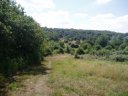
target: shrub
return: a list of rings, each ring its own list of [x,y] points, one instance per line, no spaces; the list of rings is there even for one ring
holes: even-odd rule
[[[79,59],[80,57],[76,52],[74,58]]]
[[[117,51],[113,52],[113,54],[120,55],[128,55],[128,51],[120,50],[121,51]]]
[[[3,87],[4,87],[5,81],[5,79],[3,75],[1,73],[0,75],[0,88]]]
[[[124,50],[127,51],[128,51],[128,45],[127,48],[126,46]]]
[[[77,55],[78,54],[81,55],[85,54],[84,49],[80,47],[76,50]]]
[[[3,61],[1,66],[1,63],[0,66],[0,73],[2,73],[6,75],[11,75],[17,72],[18,71],[19,71],[25,67],[26,66],[28,66],[24,64],[26,64],[29,63],[24,60],[26,59],[20,58],[12,58],[14,59],[7,58],[6,61]]]
[[[71,53],[71,49],[67,44],[65,52],[67,53]]]
[[[71,55],[73,55],[75,54],[75,49],[73,48],[71,48],[71,53],[70,51]]]
[[[105,48],[105,49],[112,50],[112,46],[111,45],[107,45]]]
[[[120,45],[119,48],[120,50],[124,50],[127,44],[124,43]]]
[[[95,50],[100,50],[102,47],[99,45],[95,45]]]
[[[61,46],[58,51],[58,53],[64,54],[64,50]]]
[[[63,41],[59,41],[59,46],[63,48],[65,47],[65,45]]]
[[[1,74],[0,75],[0,96],[5,96],[5,91],[7,90],[4,90],[6,86],[6,81],[5,77]]]
[[[44,56],[52,55],[52,53],[51,49],[46,49],[44,53]]]
[[[128,56],[124,55],[114,55],[110,57],[112,58],[111,59],[116,61],[119,62],[123,62],[128,60]]]
[[[92,47],[90,43],[86,43],[82,45],[81,45],[84,50],[90,50]]]
[[[95,55],[96,54],[96,50],[92,49],[91,49],[89,53],[92,55]]]
[[[110,51],[105,49],[102,49],[100,50],[95,53],[99,56],[106,56],[110,55]]]
[[[71,47],[74,48],[78,48],[80,46],[77,44],[73,44],[75,43],[71,44]]]

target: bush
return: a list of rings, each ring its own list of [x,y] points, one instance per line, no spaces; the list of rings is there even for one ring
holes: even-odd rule
[[[71,53],[71,49],[67,44],[65,52],[67,53]]]
[[[76,50],[76,54],[82,55],[85,54],[84,49],[80,47]]]
[[[127,44],[124,43],[120,45],[119,48],[120,50],[124,50]]]
[[[112,50],[112,46],[111,45],[107,45],[105,48],[105,49]]]
[[[4,90],[6,86],[6,81],[5,77],[1,74],[0,75],[0,96],[5,96],[5,91],[7,90]]]
[[[40,53],[44,53],[41,50],[42,46],[44,49],[44,35],[42,29],[38,23],[32,18],[31,17],[24,14],[23,8],[19,6],[18,5],[14,0],[0,0],[0,17],[1,15],[0,22],[0,72],[6,74],[11,75],[16,72],[24,66],[25,63],[27,67],[28,66],[32,64],[36,64],[41,63],[41,58],[44,56]]]
[[[127,51],[128,51],[128,45],[127,48],[126,46],[124,50]]]
[[[64,54],[64,50],[61,46],[58,51],[58,53]]]
[[[96,55],[101,56],[106,56],[110,55],[110,51],[105,49],[102,49],[98,51],[97,50]]]
[[[96,50],[91,49],[89,53],[92,55],[95,55],[96,54]]]
[[[75,49],[73,48],[71,48],[71,53],[70,51],[71,55],[73,55],[75,54]]]
[[[76,53],[74,57],[74,58],[79,59],[81,57]]]
[[[90,43],[84,43],[86,44],[82,44],[81,47],[85,50],[90,50],[92,47]]]
[[[0,90],[2,86],[3,87],[4,87],[5,81],[5,79],[3,75],[1,73],[0,76]]]
[[[114,55],[110,57],[112,58],[111,59],[116,61],[119,62],[123,62],[128,60],[128,56],[124,55]]]
[[[75,43],[71,44],[71,47],[74,48],[78,48],[80,46],[77,44],[73,44]]]
[[[52,53],[51,49],[46,49],[44,53],[44,56],[52,55]]]
[[[102,47],[99,45],[95,45],[95,50],[100,50]]]
[[[11,75],[17,72],[18,71],[19,71],[25,67],[26,66],[28,65],[24,65],[28,63],[27,62],[25,59],[21,58],[12,58],[14,59],[7,58],[5,62],[4,60],[1,65],[0,63],[0,73],[3,73],[5,75]]]
[[[117,51],[113,52],[113,54],[120,55],[128,55],[128,51],[127,51],[119,50],[121,51]]]

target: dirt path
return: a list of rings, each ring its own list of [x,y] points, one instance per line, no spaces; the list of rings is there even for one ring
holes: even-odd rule
[[[19,88],[15,89],[17,90],[11,91],[10,91],[8,96],[51,96],[51,94],[52,90],[50,88],[47,83],[48,76],[50,72],[50,70],[46,70],[46,74],[40,74],[32,75],[28,75],[27,79],[23,80],[23,82],[21,82],[23,86]],[[49,68],[51,68],[51,62],[49,62],[47,66]]]

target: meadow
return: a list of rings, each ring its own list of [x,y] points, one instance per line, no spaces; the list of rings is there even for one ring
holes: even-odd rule
[[[45,64],[49,64],[49,62],[51,63],[50,67],[52,68],[48,77],[47,83],[49,87],[50,87],[52,91],[52,95],[50,96],[128,96],[128,62],[121,62],[109,61],[97,59],[93,56],[90,55],[86,56],[82,59],[75,59],[72,55],[62,54],[64,55],[59,55],[47,57],[45,61]]]

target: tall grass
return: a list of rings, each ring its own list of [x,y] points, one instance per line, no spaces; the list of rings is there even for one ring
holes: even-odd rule
[[[75,59],[70,55],[56,55],[58,56],[49,57],[45,60],[51,61],[52,65],[52,68],[51,73],[49,77],[48,83],[49,85],[53,90],[53,96],[128,96],[128,62],[122,62],[124,63],[111,61],[99,60],[91,57],[83,59]]]

